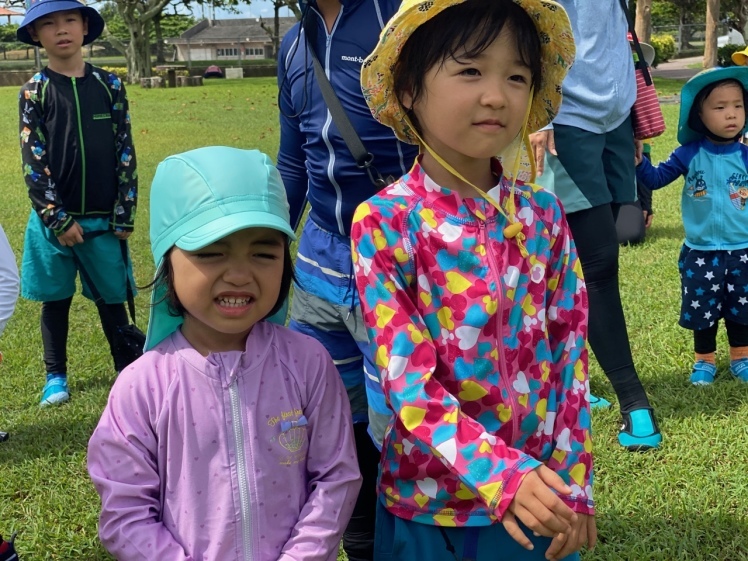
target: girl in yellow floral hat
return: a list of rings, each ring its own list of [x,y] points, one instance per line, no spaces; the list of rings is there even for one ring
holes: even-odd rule
[[[587,353],[587,296],[576,251],[560,204],[551,193],[516,180],[519,159],[503,158],[511,169],[504,169],[496,157],[554,119],[561,100],[561,83],[574,58],[574,43],[567,13],[557,3],[544,0],[406,0],[387,25],[362,70],[362,89],[374,116],[406,141],[420,145],[421,152],[410,172],[358,207],[352,229],[354,269],[364,315],[386,400],[393,413],[384,441],[380,468],[375,560],[505,560],[578,559],[578,550],[595,542]]]

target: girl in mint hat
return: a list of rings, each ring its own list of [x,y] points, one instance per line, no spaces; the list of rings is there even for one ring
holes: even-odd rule
[[[651,189],[658,189],[669,184],[682,175],[685,179],[681,198],[682,214],[686,237],[678,260],[682,289],[680,325],[694,332],[695,361],[689,380],[695,385],[713,384],[717,370],[715,359],[717,332],[720,318],[724,320],[730,347],[730,372],[739,380],[748,383],[748,212],[745,205],[748,200],[748,147],[739,142],[746,128],[746,98],[748,94],[748,69],[740,67],[706,69],[688,81],[682,89],[678,134],[680,145],[663,164],[654,167],[646,158],[637,166],[637,178]]]
[[[88,469],[103,503],[98,532],[106,549],[120,561],[153,560],[290,561],[296,559],[336,560],[341,535],[350,517],[360,485],[347,394],[330,357],[318,341],[264,320],[282,308],[294,275],[288,244],[295,239],[281,178],[267,156],[259,152],[212,146],[169,157],[158,166],[151,190],[151,244],[157,269],[145,354],[118,376],[107,406],[88,446]]]

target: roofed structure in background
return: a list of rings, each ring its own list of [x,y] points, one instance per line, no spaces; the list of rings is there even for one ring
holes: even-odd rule
[[[186,31],[178,39],[168,39],[166,43],[176,46],[178,60],[185,61],[230,60],[236,61],[254,59],[273,58],[273,42],[271,36],[263,27],[274,30],[274,18],[257,18],[214,20],[204,19]],[[279,22],[279,34],[281,39],[285,34],[298,20],[294,17],[280,17]]]
[[[5,16],[7,16],[8,20],[8,24],[10,24],[10,18],[14,16],[24,16],[24,13],[15,11],[7,8],[5,7],[0,7],[0,17]]]

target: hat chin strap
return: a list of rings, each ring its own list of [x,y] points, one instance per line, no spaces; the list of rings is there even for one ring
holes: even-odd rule
[[[738,140],[742,137],[743,133],[742,131],[736,135],[732,137],[723,137],[715,134],[705,127],[704,126],[705,130],[704,135],[711,140],[718,142],[725,143],[734,142]]]
[[[530,256],[524,244],[525,236],[522,223],[518,220],[515,200],[516,180],[520,165],[522,151],[521,147],[517,150],[512,167],[510,193],[506,201],[506,209],[501,206],[500,201],[496,201],[462,175],[440,156],[423,140],[414,127],[410,127],[419,142],[440,165],[455,177],[471,187],[496,208],[499,212],[510,224],[503,229],[504,238],[515,239],[521,254],[525,259]],[[527,130],[529,116],[534,96],[534,88],[532,88],[530,94],[521,132],[521,139],[529,158],[531,169],[531,177],[533,181],[536,174],[536,165],[532,151]]]

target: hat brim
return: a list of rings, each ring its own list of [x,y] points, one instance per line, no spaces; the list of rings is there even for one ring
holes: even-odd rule
[[[410,144],[419,144],[418,140],[406,111],[394,93],[394,68],[404,44],[417,28],[444,10],[464,2],[466,0],[448,0],[437,2],[430,0],[405,0],[398,11],[383,29],[378,44],[362,65],[361,83],[364,96],[375,119],[392,129],[399,139]],[[556,115],[562,101],[561,84],[575,58],[575,46],[572,29],[567,13],[559,3],[548,0],[512,0],[529,14],[541,38],[541,81],[532,101],[527,126],[528,132],[534,132],[548,125]]]
[[[651,67],[654,61],[656,54],[654,47],[647,43],[641,43],[640,41],[640,45],[644,59],[647,65]]]
[[[743,49],[745,50],[735,52],[731,55],[731,59],[734,64],[740,66],[745,66],[748,59],[748,49]]]
[[[99,37],[104,29],[105,23],[101,15],[93,8],[84,5],[74,0],[48,0],[34,4],[26,13],[25,16],[16,33],[17,39],[24,43],[39,47],[43,47],[39,42],[33,40],[28,30],[28,26],[41,17],[57,12],[69,10],[80,10],[87,21],[88,31],[83,40],[83,45],[88,45]]]
[[[175,243],[178,248],[188,251],[194,251],[207,246],[242,229],[264,227],[274,229],[286,234],[292,240],[296,240],[296,235],[288,222],[273,214],[265,211],[243,211],[212,220],[188,233],[181,236]]]
[[[748,92],[748,67],[740,66],[718,67],[705,70],[692,77],[682,88],[677,139],[681,145],[700,140],[704,135],[690,128],[688,121],[692,106],[696,96],[703,88],[712,83],[729,79],[734,79],[741,83],[743,88]],[[748,126],[748,119],[742,132],[745,133]]]

